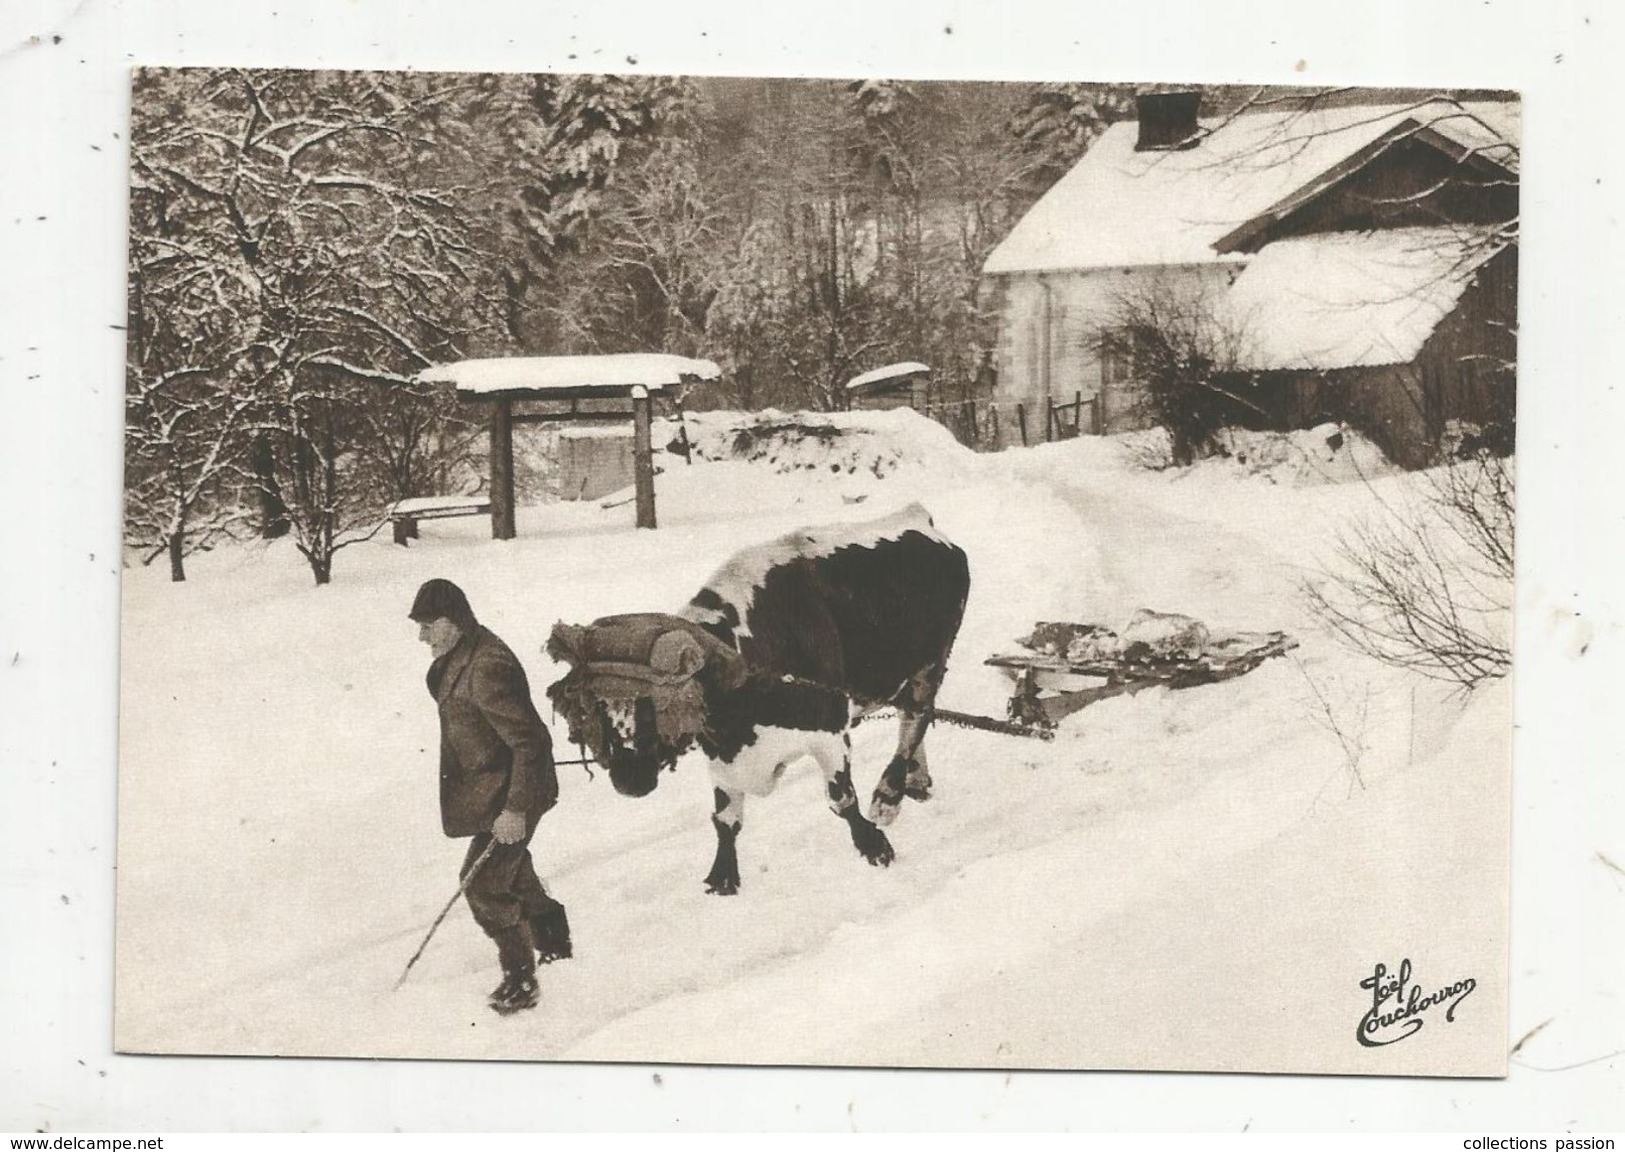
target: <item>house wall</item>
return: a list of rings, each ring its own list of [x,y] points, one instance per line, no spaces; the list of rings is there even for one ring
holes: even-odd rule
[[[1427,418],[1428,402],[1420,370],[1414,364],[1343,369],[1325,374],[1325,389],[1314,406],[1319,410],[1309,420],[1341,419],[1377,443],[1390,459],[1406,467],[1421,467],[1428,463],[1433,453]]]
[[[1497,421],[1512,423],[1516,416],[1516,386],[1518,249],[1511,247],[1487,262],[1455,308],[1434,330],[1416,360],[1429,400],[1427,418],[1429,435],[1435,444],[1450,420],[1482,425]]]
[[[1226,386],[1245,395],[1258,406],[1257,419],[1245,421],[1248,427],[1278,430],[1303,429],[1330,421],[1344,422],[1375,442],[1389,458],[1408,467],[1421,467],[1432,458],[1432,445],[1426,419],[1428,403],[1421,371],[1414,363],[1316,371],[1278,371],[1257,374],[1249,378],[1226,378]]]
[[[1002,276],[1002,302],[996,359],[998,374],[992,400],[998,411],[998,447],[1018,446],[1022,443],[1016,406],[1025,408],[1029,443],[1044,441],[1049,403],[1072,404],[1081,392],[1086,405],[1092,400],[1100,405],[1103,432],[1114,433],[1148,426],[1142,410],[1143,391],[1127,381],[1103,387],[1099,346],[1101,333],[1113,326],[1126,298],[1161,284],[1175,291],[1198,293],[1226,288],[1236,268],[1227,263]]]

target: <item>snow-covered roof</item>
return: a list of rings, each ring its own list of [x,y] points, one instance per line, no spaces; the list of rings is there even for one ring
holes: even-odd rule
[[[991,274],[1230,261],[1241,257],[1215,252],[1214,243],[1267,210],[1315,184],[1361,152],[1389,136],[1426,127],[1464,147],[1481,150],[1486,157],[1509,166],[1513,158],[1489,148],[1495,139],[1517,140],[1519,111],[1517,104],[1478,102],[1462,104],[1441,100],[1417,104],[1337,107],[1312,111],[1248,112],[1223,120],[1202,120],[1206,134],[1197,146],[1183,151],[1135,151],[1138,122],[1121,122],[1109,128],[1074,167],[1038,201],[988,257],[983,270]]]
[[[418,375],[424,383],[453,384],[459,392],[481,395],[515,392],[538,392],[589,389],[618,390],[640,385],[654,392],[690,379],[713,380],[721,374],[715,362],[654,353],[633,353],[629,354],[475,359],[429,368]]]
[[[1514,102],[1470,102],[1428,119],[1427,127],[1465,148],[1478,152],[1512,172],[1517,172],[1520,166],[1521,104]]]
[[[931,371],[927,365],[917,362],[900,362],[871,370],[852,378],[845,386],[848,390],[859,391],[871,386],[913,375]]]
[[[1442,319],[1455,307],[1480,266],[1499,250],[1482,236],[1451,228],[1410,228],[1361,233],[1329,233],[1282,240],[1262,248],[1230,287],[1226,299],[1230,322],[1241,335],[1243,367],[1254,370],[1325,369],[1411,362]]]

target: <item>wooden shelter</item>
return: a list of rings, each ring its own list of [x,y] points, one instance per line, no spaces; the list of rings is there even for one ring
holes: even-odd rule
[[[462,401],[490,405],[490,509],[493,539],[512,539],[516,535],[512,427],[517,423],[589,422],[600,424],[629,420],[633,427],[637,527],[656,528],[650,428],[654,398],[674,394],[689,382],[716,379],[721,373],[715,363],[670,355],[642,353],[592,356],[524,357],[468,360],[427,369],[418,376],[423,383],[453,385]]]
[[[922,412],[929,406],[929,366],[916,362],[902,362],[874,369],[853,378],[845,386],[851,407],[865,409],[885,409],[909,407]]]

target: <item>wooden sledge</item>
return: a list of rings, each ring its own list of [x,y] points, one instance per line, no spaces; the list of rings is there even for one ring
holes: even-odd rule
[[[1296,648],[1298,643],[1281,632],[1233,634],[1208,640],[1199,651],[1172,655],[1159,655],[1145,645],[1130,644],[1117,653],[1068,659],[1065,642],[1028,653],[988,657],[984,663],[1003,669],[1016,681],[1007,709],[1010,724],[1041,730],[1051,729],[1061,720],[1094,702],[1160,685],[1178,689],[1213,683],[1246,674],[1267,659]],[[1077,637],[1112,636],[1106,629],[1091,625],[1040,625],[1038,629],[1074,629]]]

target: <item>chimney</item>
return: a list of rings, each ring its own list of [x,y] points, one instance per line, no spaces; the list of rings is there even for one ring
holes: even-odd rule
[[[1198,113],[1202,94],[1199,90],[1143,91],[1136,96],[1137,114],[1139,128],[1135,151],[1180,150],[1195,147],[1199,141]]]

